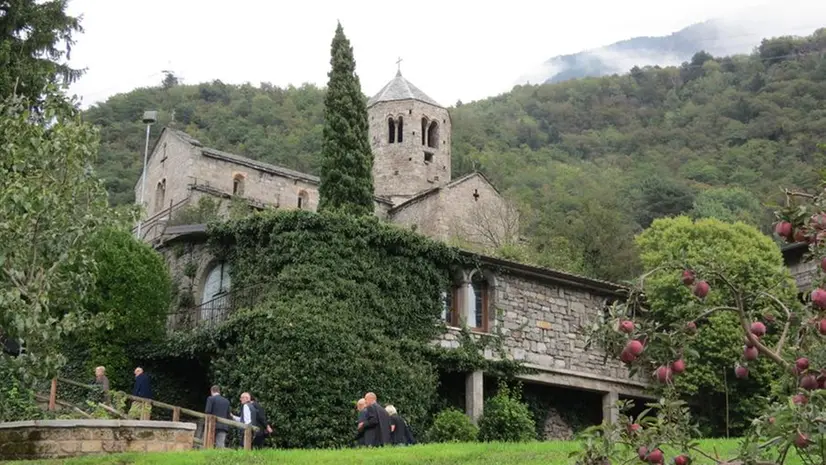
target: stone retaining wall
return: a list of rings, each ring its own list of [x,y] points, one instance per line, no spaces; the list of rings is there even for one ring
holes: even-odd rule
[[[157,421],[88,420],[44,420],[0,423],[0,461],[5,460],[56,458],[123,452],[147,452],[180,451],[192,449],[196,425],[192,423]]]

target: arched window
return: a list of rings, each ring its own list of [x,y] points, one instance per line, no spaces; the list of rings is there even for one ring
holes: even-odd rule
[[[421,143],[423,146],[426,145],[427,137],[426,132],[427,134],[427,130],[428,124],[427,118],[423,117],[421,121]]]
[[[432,121],[428,129],[427,146],[431,148],[439,148],[439,127],[437,121]]]
[[[388,127],[389,131],[388,136],[388,143],[393,144],[391,143],[395,143],[396,131],[396,126],[395,122],[393,118],[389,118],[388,121]]]
[[[300,209],[308,209],[309,207],[309,197],[308,193],[304,190],[303,190],[299,192],[297,199],[297,208]]]
[[[221,261],[212,266],[204,281],[201,299],[200,316],[202,320],[210,320],[222,316],[228,307],[230,297],[229,294],[231,288],[230,273],[230,267],[228,263]]]
[[[398,120],[398,128],[397,142],[402,144],[403,140],[403,117],[400,116]]]
[[[475,272],[471,278],[471,282],[468,288],[466,304],[467,327],[481,331],[487,331],[488,321],[488,294],[489,286],[487,281],[481,273]]]
[[[158,183],[156,188],[155,199],[155,212],[161,211],[164,207],[165,200],[165,196],[166,180],[164,179]]]
[[[456,287],[451,286],[448,290],[442,292],[441,296],[442,304],[442,313],[441,317],[443,322],[450,326],[458,326],[458,296]]]
[[[244,176],[241,174],[236,174],[233,179],[233,195],[243,196],[244,192]]]

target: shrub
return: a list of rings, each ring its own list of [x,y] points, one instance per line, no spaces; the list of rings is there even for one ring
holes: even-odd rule
[[[497,441],[520,442],[529,441],[536,438],[536,433],[534,421],[527,405],[521,401],[521,397],[517,390],[511,390],[503,383],[494,397],[485,402],[484,414],[480,420],[479,439],[483,441]]]
[[[41,418],[42,412],[37,405],[33,390],[23,382],[18,375],[9,364],[0,363],[0,395],[0,422],[32,420]]]
[[[471,442],[476,441],[479,431],[478,427],[472,423],[470,419],[466,414],[455,408],[448,408],[438,413],[435,418],[433,424],[427,434],[427,440],[430,442]]]

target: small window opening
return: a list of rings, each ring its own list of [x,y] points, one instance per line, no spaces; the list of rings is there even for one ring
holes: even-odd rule
[[[433,153],[428,152],[424,152],[424,162],[427,163],[431,163],[433,160]]]
[[[427,146],[431,148],[437,148],[439,144],[439,129],[437,121],[433,121],[428,128]]]
[[[421,143],[423,146],[426,145],[426,138],[427,124],[427,120],[426,118],[422,118],[421,123]]]
[[[388,120],[388,127],[389,131],[388,138],[388,143],[393,144],[391,143],[395,143],[396,132],[396,128],[395,121],[391,118],[389,119]]]
[[[243,196],[244,192],[244,180],[243,176],[239,174],[233,178],[233,195]]]
[[[403,118],[399,116],[398,125],[398,134],[397,139],[398,143],[402,143],[403,141]]]
[[[477,189],[474,189],[474,191],[473,196],[475,201],[478,201],[480,194],[479,194]]]

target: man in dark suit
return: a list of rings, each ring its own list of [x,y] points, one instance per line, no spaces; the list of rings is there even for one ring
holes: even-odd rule
[[[360,428],[364,427],[364,434],[365,444],[369,447],[379,447],[391,444],[391,436],[390,417],[384,408],[378,403],[375,393],[369,392],[364,397],[367,404],[366,411],[366,421],[362,424],[360,424]]]
[[[214,415],[219,418],[232,420],[230,401],[220,394],[220,388],[216,385],[211,387],[211,395],[208,397],[205,409],[206,414]],[[216,448],[224,448],[229,426],[220,422],[216,422],[215,430],[215,444]]]
[[[251,395],[245,391],[240,397],[241,407],[239,416],[233,416],[233,420],[243,423],[254,426],[258,428],[253,437],[253,447],[257,449],[263,447],[264,437],[264,431],[266,427],[266,423],[261,423],[261,416],[251,400]]]
[[[268,422],[265,409],[259,404],[257,400],[254,396],[250,395],[251,402],[256,412],[257,420],[258,424],[263,425],[264,430],[259,431],[260,435],[257,435],[253,442],[255,446],[257,439],[259,447],[263,447],[264,440],[267,436],[271,435],[273,431],[271,426]]]
[[[149,377],[148,376],[141,367],[137,367],[134,372],[135,374],[135,380],[132,395],[143,398],[152,400],[152,394]]]

